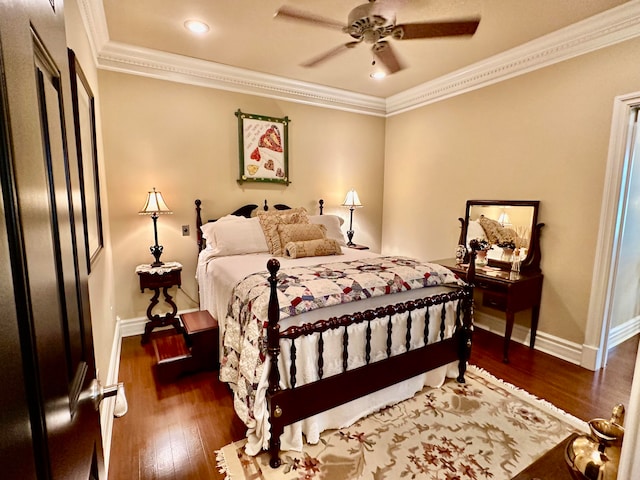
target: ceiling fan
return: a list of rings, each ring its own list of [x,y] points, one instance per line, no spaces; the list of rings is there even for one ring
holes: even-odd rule
[[[338,46],[302,64],[306,67],[314,67],[347,50],[354,47],[363,42],[370,44],[374,59],[373,64],[377,60],[384,66],[388,74],[396,73],[404,68],[398,57],[387,39],[404,40],[459,36],[470,36],[474,34],[479,24],[479,18],[440,22],[425,22],[396,24],[395,13],[391,8],[400,2],[391,0],[383,1],[369,0],[369,2],[358,6],[350,11],[346,25],[340,22],[317,15],[286,6],[281,7],[275,14],[275,18],[304,22],[317,26],[340,30],[355,39]]]

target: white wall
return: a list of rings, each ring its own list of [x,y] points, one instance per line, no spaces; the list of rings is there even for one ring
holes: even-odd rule
[[[640,41],[633,40],[415,110],[389,118],[386,127],[385,182],[383,226],[383,252],[410,254],[424,259],[451,258],[459,235],[458,217],[463,216],[466,199],[528,199],[541,201],[539,221],[544,222],[541,241],[544,279],[539,331],[581,345],[584,341],[610,131],[613,99],[617,95],[635,90],[640,81],[635,59],[640,53]],[[529,311],[517,315],[516,322],[529,326]]]
[[[224,215],[247,203],[262,204],[265,199],[272,205],[279,203],[304,207],[316,213],[318,199],[325,199],[325,213],[336,213],[348,220],[348,210],[340,206],[349,188],[356,187],[364,207],[356,211],[354,217],[355,240],[379,252],[381,235],[384,139],[384,118],[375,117],[119,73],[99,71],[107,187],[109,198],[109,221],[112,239],[116,315],[122,319],[144,318],[150,295],[148,291],[141,295],[135,269],[136,265],[153,261],[148,248],[154,242],[151,218],[136,213],[143,207],[147,191],[154,187],[162,193],[174,215],[162,215],[158,220],[159,243],[164,246],[163,261],[178,261],[183,264],[182,291],[171,291],[180,310],[198,307],[190,300],[198,298],[195,271],[197,254],[194,199],[199,198],[203,203],[203,218],[208,219]],[[239,109],[244,112],[289,119],[289,152],[290,185],[237,183],[239,164],[237,119],[234,113]],[[191,236],[182,237],[181,225],[191,225]]]

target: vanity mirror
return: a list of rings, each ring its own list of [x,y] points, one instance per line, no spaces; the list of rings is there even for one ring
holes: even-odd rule
[[[490,266],[496,267],[511,270],[514,260],[518,260],[520,270],[524,272],[539,272],[541,255],[539,241],[540,230],[545,224],[537,222],[538,216],[539,201],[507,200],[467,200],[465,218],[459,218],[461,225],[461,232],[458,245],[464,245],[469,252],[469,240],[476,239],[486,242],[486,260],[480,259],[480,263],[485,261]],[[465,254],[464,262],[468,262],[468,253]]]

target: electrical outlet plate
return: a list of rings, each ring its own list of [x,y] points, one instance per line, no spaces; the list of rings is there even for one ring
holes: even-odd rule
[[[190,234],[190,230],[189,225],[183,225],[182,228],[182,235],[185,236],[189,236]]]

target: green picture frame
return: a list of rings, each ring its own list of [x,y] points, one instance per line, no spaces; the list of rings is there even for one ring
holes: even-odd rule
[[[289,174],[288,143],[288,126],[290,122],[288,117],[279,118],[247,113],[237,110],[235,114],[238,120],[239,152],[239,174],[238,183],[251,182],[259,182],[278,183],[287,185],[290,183]]]

